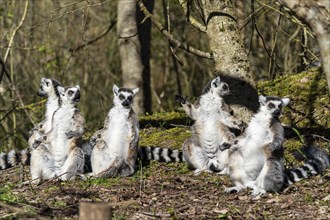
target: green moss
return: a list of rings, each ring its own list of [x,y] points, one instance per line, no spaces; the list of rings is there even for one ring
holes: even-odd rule
[[[261,94],[278,96],[283,97],[289,97],[291,100],[289,107],[285,109],[282,121],[287,124],[294,125],[298,127],[329,127],[330,118],[329,101],[329,96],[325,74],[321,68],[315,68],[298,74],[281,77],[274,80],[273,81],[259,82],[257,86],[258,89]]]
[[[142,146],[153,146],[166,147],[174,149],[181,149],[182,145],[182,144],[185,140],[191,136],[190,128],[188,127],[176,127],[169,129],[165,130],[160,128],[152,128],[144,129],[140,130],[140,140],[139,145]]]
[[[143,128],[152,126],[153,127],[169,128],[179,124],[180,125],[191,125],[192,121],[188,118],[184,112],[174,111],[170,111],[172,112],[167,112],[153,113],[152,115],[142,116],[140,118],[140,127]]]
[[[0,201],[3,201],[7,203],[12,203],[25,202],[25,198],[20,195],[16,193],[13,193],[13,190],[12,190],[15,186],[12,184],[7,184],[1,187],[0,188]]]

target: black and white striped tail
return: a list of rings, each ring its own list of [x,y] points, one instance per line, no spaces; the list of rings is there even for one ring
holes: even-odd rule
[[[161,162],[182,162],[184,161],[182,151],[177,150],[173,150],[168,148],[154,147],[149,146],[145,147],[139,147],[138,155],[140,160],[144,161],[142,162],[147,162],[153,160]]]
[[[327,168],[330,166],[330,162],[329,155],[323,150],[319,148],[315,147],[305,147],[303,150],[308,160],[301,166],[297,168],[293,169],[286,170],[285,175],[285,182],[284,182],[286,186],[290,185],[303,179],[309,178],[310,176],[314,176],[320,174],[322,174],[325,170]]]
[[[14,150],[9,151],[8,153],[4,152],[1,152],[0,155],[0,170],[2,170],[7,169],[11,167],[18,166],[19,164],[28,165],[30,164],[30,156],[31,158],[30,151],[27,149],[25,149],[18,152]]]

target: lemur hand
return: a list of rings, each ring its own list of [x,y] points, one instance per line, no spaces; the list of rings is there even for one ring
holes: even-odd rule
[[[93,136],[93,138],[92,136],[90,140],[90,144],[93,148],[94,147],[97,141],[97,139],[101,138],[101,134],[97,134],[97,137]]]
[[[182,95],[178,94],[176,95],[175,96],[176,101],[177,101],[182,104],[186,104],[187,100],[186,101],[187,97],[185,99]]]
[[[230,145],[232,144],[226,142],[222,143],[219,147],[220,151],[223,151],[228,149],[232,146]]]
[[[67,132],[65,133],[68,139],[70,139],[74,137],[75,135],[76,134],[72,131]]]

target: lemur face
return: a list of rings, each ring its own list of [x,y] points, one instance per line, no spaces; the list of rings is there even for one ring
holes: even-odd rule
[[[259,96],[260,110],[261,111],[271,114],[274,117],[279,117],[281,114],[282,109],[286,106],[287,106],[290,100],[289,98],[282,98],[267,96],[261,96],[263,95]]]
[[[47,97],[53,94],[56,95],[57,95],[57,87],[62,85],[56,80],[52,79],[43,78],[41,79],[40,88],[37,94],[39,96],[47,96]]]
[[[80,88],[77,84],[76,86],[63,88],[64,87],[59,86],[57,87],[58,89],[59,94],[62,102],[62,104],[67,105],[73,105],[79,102],[80,100]]]
[[[204,89],[203,93],[207,93],[210,92],[214,94],[217,94],[221,97],[225,96],[230,94],[230,90],[228,84],[224,82],[221,81],[220,76],[217,76],[217,77],[207,84],[205,88]]]
[[[132,104],[133,104],[133,99],[138,92],[140,90],[137,88],[133,90],[124,88],[119,88],[119,87],[115,85],[113,86],[114,98],[114,105],[117,106],[122,106],[125,108],[131,108]]]

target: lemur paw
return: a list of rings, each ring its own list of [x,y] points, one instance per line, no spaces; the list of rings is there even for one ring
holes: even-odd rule
[[[187,100],[186,101],[187,97],[185,99],[182,95],[178,94],[176,95],[175,96],[176,101],[177,101],[182,104],[186,104]]]
[[[94,147],[96,143],[96,138],[91,138],[89,142],[92,147]]]
[[[230,145],[232,144],[226,142],[222,143],[219,147],[220,151],[223,151],[228,149],[232,146]]]
[[[74,133],[73,131],[70,131],[65,133],[68,139],[69,139],[73,138],[75,134]]]
[[[41,143],[41,141],[39,140],[35,140],[32,145],[32,146],[35,150]]]

